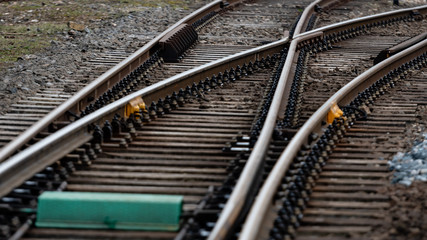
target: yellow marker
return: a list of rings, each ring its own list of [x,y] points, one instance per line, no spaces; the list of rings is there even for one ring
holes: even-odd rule
[[[139,112],[139,110],[146,111],[145,106],[145,104],[142,98],[140,97],[138,97],[133,99],[126,105],[125,112],[125,117],[127,118],[132,114],[136,112]]]
[[[333,103],[327,116],[327,121],[330,125],[332,123],[334,119],[341,117],[343,114],[343,112],[336,103]]]

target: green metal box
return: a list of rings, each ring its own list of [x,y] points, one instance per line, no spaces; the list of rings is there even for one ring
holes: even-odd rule
[[[139,230],[160,231],[177,231],[179,227],[179,222],[182,206],[183,196],[168,195],[134,194],[108,193],[70,192],[45,192],[38,198],[38,205],[36,227],[63,228],[107,229]]]

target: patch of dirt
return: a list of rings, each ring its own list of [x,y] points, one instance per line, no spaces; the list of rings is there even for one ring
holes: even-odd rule
[[[404,240],[408,239],[417,240],[422,240],[427,239],[427,183],[421,182],[414,182],[411,186],[407,187],[399,184],[389,186],[388,188],[383,189],[383,193],[389,195],[391,199],[391,206],[386,215],[384,222],[378,226],[370,233],[364,236],[374,240],[386,240],[390,239],[395,240]]]

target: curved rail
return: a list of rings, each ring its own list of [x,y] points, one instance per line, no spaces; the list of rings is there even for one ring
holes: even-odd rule
[[[427,39],[427,32],[425,32],[415,37],[405,41],[397,45],[390,48],[384,50],[380,52],[374,60],[374,64],[376,64],[393,55],[415,44],[424,40],[425,39]]]
[[[116,113],[124,114],[127,104],[136,98],[143,98],[146,104],[179,90],[199,81],[230,68],[257,60],[282,50],[288,39],[284,39],[263,46],[252,49],[209,63],[154,84],[120,99],[77,121],[67,126],[21,152],[17,154],[0,164],[0,196],[5,195],[15,187],[19,186],[21,183],[65,155],[69,152],[88,141],[92,138],[92,126],[96,124],[102,125],[107,120],[111,121]]]
[[[334,1],[315,1],[306,8],[295,30],[294,38],[291,42],[285,64],[271,105],[263,127],[257,141],[238,181],[212,232],[209,236],[208,240],[222,239],[226,238],[235,221],[241,212],[247,197],[247,195],[253,185],[252,181],[255,177],[264,160],[273,132],[280,109],[284,108],[284,99],[288,99],[291,85],[292,74],[291,69],[293,62],[296,62],[297,51],[302,45],[321,40],[329,35],[336,34],[346,34],[346,31],[369,24],[375,24],[376,27],[379,22],[389,20],[393,15],[396,19],[411,16],[415,13],[427,14],[427,5],[425,6],[396,11],[364,17],[335,24],[300,34],[301,30],[306,26],[311,15],[315,12],[315,8],[321,3],[325,7],[330,8]],[[247,235],[244,237],[240,239],[256,239]],[[263,218],[258,218],[258,224]]]
[[[295,28],[294,34],[295,36],[301,34],[305,32],[304,30],[307,26],[310,18],[315,12],[323,10],[327,10],[332,8],[340,4],[350,1],[351,0],[316,0],[306,7],[303,12],[300,20],[297,24]]]
[[[169,33],[174,31],[179,26],[183,24],[191,24],[200,19],[207,14],[214,11],[218,12],[224,7],[226,2],[222,0],[216,0],[197,10],[191,14],[185,17],[170,27],[127,58],[103,74],[95,80],[74,95],[62,104],[21,134],[15,139],[0,150],[0,162],[4,161],[18,149],[28,142],[40,132],[47,128],[50,124],[64,116],[67,111],[78,113],[93,101],[99,97],[111,87],[125,77],[152,56],[159,47],[159,41]],[[241,1],[233,0],[231,4],[236,4]]]
[[[261,239],[261,226],[272,206],[274,194],[282,179],[282,177],[288,169],[292,161],[303,145],[307,143],[310,134],[316,132],[322,132],[322,122],[326,119],[331,107],[335,104],[342,105],[346,105],[362,91],[371,85],[380,78],[386,75],[392,69],[394,69],[411,60],[427,52],[427,40],[424,41],[405,50],[373,67],[356,78],[342,88],[336,93],[312,115],[294,137],[280,157],[262,188],[253,206],[241,232],[240,239],[250,240],[251,239]]]
[[[427,14],[427,4],[422,6],[397,10],[368,16],[362,17],[341,22],[318,28],[313,30],[298,34],[295,34],[295,38],[309,35],[318,32],[323,32],[325,36],[342,31],[348,31],[354,28],[359,27],[363,25],[367,26],[369,25],[376,26],[389,24],[402,19],[409,16],[417,18],[417,16],[421,17]]]
[[[250,190],[253,185],[253,180],[263,162],[264,157],[267,151],[272,136],[276,121],[283,103],[283,99],[288,98],[290,86],[288,80],[291,73],[291,69],[297,48],[295,41],[292,41],[289,48],[287,57],[271,104],[263,127],[257,140],[250,156],[236,185],[213,230],[208,238],[210,240],[225,239],[228,235],[232,228],[234,223],[241,213]],[[312,14],[314,14],[316,7],[323,6],[330,6],[343,2],[338,0],[316,0],[304,9],[303,13],[295,28],[294,35],[300,34],[302,29],[306,27]]]

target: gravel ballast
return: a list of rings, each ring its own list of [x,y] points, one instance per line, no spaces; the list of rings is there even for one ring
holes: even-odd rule
[[[408,186],[412,184],[412,182],[418,180],[418,181],[427,182],[427,133],[423,133],[424,140],[420,142],[416,142],[410,151],[405,153],[400,152],[395,155],[392,160],[388,162],[390,169],[395,171],[393,175],[392,183],[399,183]]]

